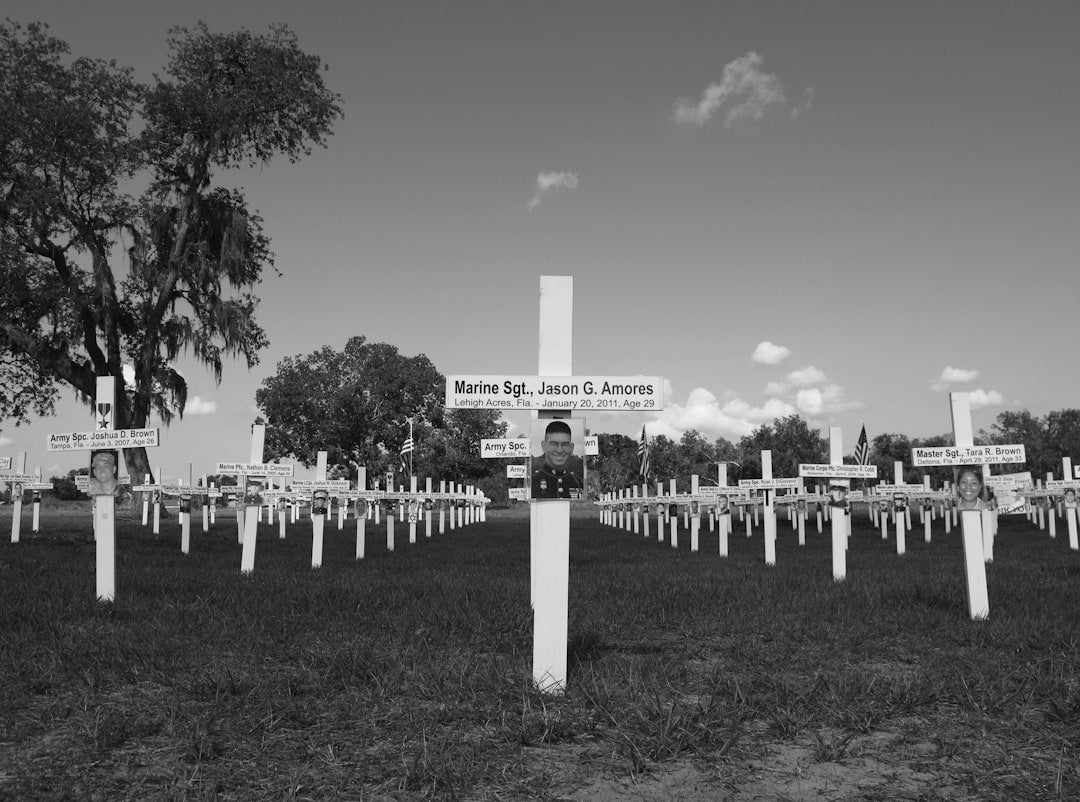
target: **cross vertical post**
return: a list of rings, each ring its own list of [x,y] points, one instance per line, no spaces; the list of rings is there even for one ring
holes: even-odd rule
[[[15,493],[16,484],[21,490],[22,484],[21,480],[18,482],[10,482],[11,492],[13,507],[11,534],[11,543],[18,543],[20,539],[20,534],[22,507],[22,493]],[[27,452],[23,451],[15,460],[14,468],[16,475],[24,475],[26,470],[27,456]]]
[[[321,568],[323,553],[325,520],[329,509],[329,491],[319,491],[314,492],[326,492],[326,507],[318,507],[320,513],[314,514],[317,507],[313,506],[312,522],[313,530],[311,568]],[[320,483],[326,482],[327,466],[327,451],[317,451],[315,482]]]
[[[718,554],[722,557],[727,557],[729,552],[729,536],[732,530],[731,515],[731,504],[729,498],[727,505],[720,509],[717,516],[718,546]],[[718,477],[717,481],[719,490],[718,496],[723,495],[728,484],[727,469],[727,463],[718,463]]]
[[[241,476],[238,481],[241,485],[241,492],[237,500],[238,517],[243,508],[242,552],[241,567],[242,573],[249,574],[253,572],[256,547],[258,520],[258,505],[252,506],[247,506],[243,491],[246,490],[247,476]],[[249,463],[262,463],[264,450],[265,436],[265,425],[259,424],[253,424],[251,430],[251,446],[249,458]]]
[[[700,508],[697,501],[691,501],[690,518],[691,552],[697,552],[699,548]],[[696,473],[691,476],[691,493],[692,497],[696,497],[699,491],[699,477]]]
[[[907,521],[906,510],[898,510],[894,502],[893,510],[894,522],[894,529],[896,541],[896,551],[897,555],[903,555],[906,551],[906,535]],[[894,483],[899,486],[904,484],[903,465],[903,461],[894,461]]]
[[[977,510],[966,510],[961,513],[962,536],[968,599],[970,616],[973,620],[986,619],[989,614],[989,604],[983,544],[983,523],[981,512]],[[970,447],[974,445],[973,428],[971,420],[969,397],[967,393],[950,393],[950,401],[954,442],[957,447]]]
[[[111,602],[115,600],[115,497],[110,494],[94,496],[94,528],[96,539],[96,591],[98,600]],[[114,411],[116,407],[116,397],[115,378],[111,376],[99,376],[96,380],[96,391],[95,404],[102,417],[97,422],[95,429],[110,430],[114,429]]]
[[[565,692],[567,672],[568,595],[569,575],[570,503],[566,498],[531,503],[530,514],[532,599],[534,606],[533,653],[533,681],[541,691],[558,694]],[[569,276],[540,276],[538,374],[552,376],[572,375],[573,278]],[[539,410],[537,418],[567,417],[566,411]]]
[[[762,488],[763,503],[765,560],[766,565],[773,567],[776,563],[776,522],[774,508],[775,488],[767,486]],[[762,450],[761,455],[761,471],[763,480],[773,480],[771,450]]]
[[[829,513],[830,518],[833,574],[834,581],[843,581],[846,577],[846,552],[848,544],[848,525],[846,509],[838,506],[834,507],[830,506]],[[843,463],[843,455],[842,432],[840,427],[830,427],[830,464],[839,465]]]

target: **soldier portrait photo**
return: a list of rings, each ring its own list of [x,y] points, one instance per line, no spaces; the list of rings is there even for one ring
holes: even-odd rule
[[[530,458],[531,496],[532,500],[577,499],[582,498],[584,493],[584,460],[574,453],[579,444],[583,452],[585,435],[583,418],[539,419],[532,422],[530,441],[532,445]]]

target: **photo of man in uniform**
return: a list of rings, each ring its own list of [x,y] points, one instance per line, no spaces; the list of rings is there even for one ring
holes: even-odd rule
[[[311,516],[326,516],[328,511],[328,492],[325,490],[316,490],[313,496]]]
[[[243,502],[243,506],[262,506],[264,500],[263,495],[266,485],[266,479],[263,477],[246,477],[244,485]]]
[[[720,515],[729,514],[730,510],[730,501],[728,495],[718,495],[716,501],[716,515]]]
[[[118,454],[116,450],[96,450],[91,453],[90,478],[89,476],[87,495],[94,496],[116,495],[118,486],[118,476],[117,472]]]
[[[848,487],[840,484],[831,484],[829,487],[829,506],[835,509],[846,509],[847,503]]]
[[[584,418],[573,419],[537,420],[532,423],[531,441],[539,443],[542,459],[534,454],[531,459],[531,496],[533,500],[582,498],[584,486],[584,464],[581,458],[574,456],[575,442],[584,442]]]

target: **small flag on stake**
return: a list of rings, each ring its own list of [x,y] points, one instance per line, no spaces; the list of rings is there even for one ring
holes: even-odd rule
[[[649,461],[648,444],[646,435],[645,426],[643,425],[638,447],[638,454],[640,458],[640,474],[643,479],[647,480],[649,475]]]
[[[863,425],[861,431],[854,453],[856,464],[863,465],[869,464],[869,446],[865,426]]]

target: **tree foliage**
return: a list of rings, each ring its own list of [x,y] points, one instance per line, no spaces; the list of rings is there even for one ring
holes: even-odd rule
[[[67,44],[48,35],[45,25],[0,25],[0,283],[0,350],[37,368],[44,394],[30,401],[47,410],[57,384],[66,384],[93,404],[97,376],[115,376],[121,388],[124,363],[134,366],[134,385],[117,394],[116,427],[143,427],[154,412],[166,423],[184,410],[188,386],[172,364],[183,352],[193,356],[220,378],[225,357],[241,357],[252,367],[268,340],[254,317],[257,299],[251,292],[273,261],[260,219],[239,190],[213,186],[214,170],[263,164],[281,155],[293,161],[324,143],[340,113],[339,98],[324,86],[319,59],[303,52],[287,27],[272,27],[268,33],[213,33],[204,25],[170,31],[170,57],[162,75],[146,86],[113,61],[70,57]],[[125,450],[131,475],[150,473],[144,449]],[[130,188],[141,182],[146,190],[136,196]]]
[[[771,451],[773,477],[798,477],[798,464],[803,463],[822,463],[828,461],[828,441],[812,429],[797,413],[762,425],[741,439],[738,445],[741,468],[741,478],[762,478],[761,451],[766,450]]]
[[[480,456],[479,445],[481,438],[502,437],[506,428],[495,411],[443,409],[445,379],[425,355],[403,356],[394,345],[368,342],[363,336],[354,336],[340,352],[327,346],[307,356],[288,357],[277,364],[277,372],[265,380],[256,394],[256,402],[268,426],[265,446],[268,459],[291,457],[306,465],[314,464],[319,451],[326,451],[328,463],[346,466],[353,477],[361,466],[367,467],[369,476],[399,467],[399,454],[412,420],[416,474],[461,482],[488,476],[492,470]]]

